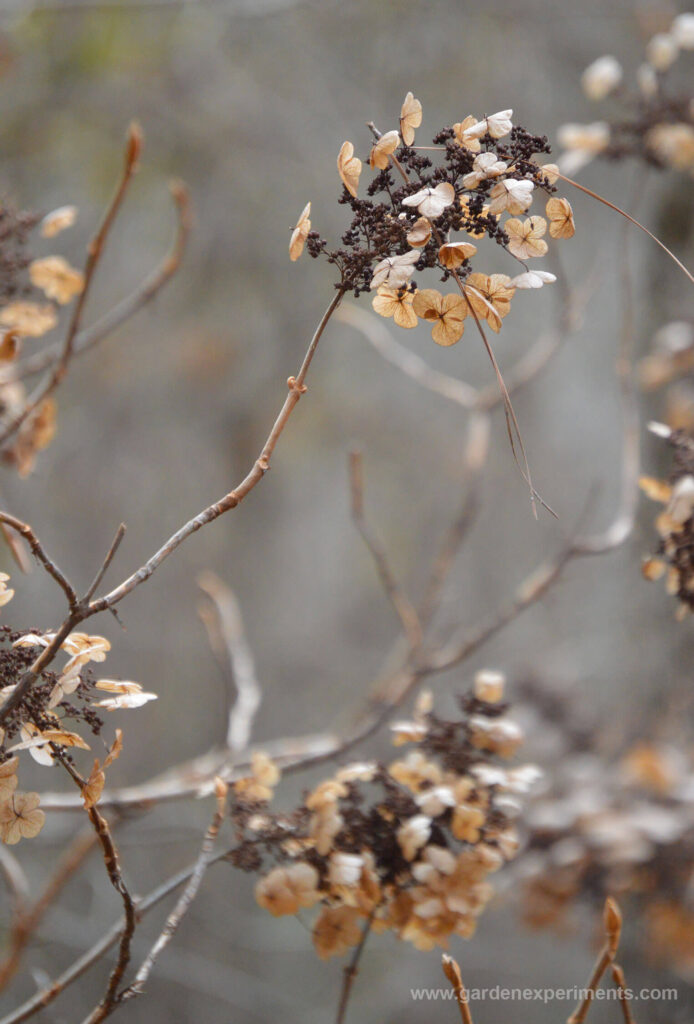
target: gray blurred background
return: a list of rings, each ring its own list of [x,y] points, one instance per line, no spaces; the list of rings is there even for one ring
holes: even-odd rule
[[[314,227],[332,241],[345,227],[334,158],[346,137],[366,156],[368,119],[390,130],[408,88],[424,103],[421,140],[464,116],[514,107],[514,120],[553,139],[560,123],[603,117],[579,92],[580,71],[603,52],[615,55],[633,77],[646,39],[681,9],[668,3],[412,0],[76,3],[14,3],[0,2],[0,108],[4,145],[2,187],[19,205],[44,212],[70,202],[80,207],[78,224],[40,252],[60,251],[77,264],[117,176],[126,125],[137,116],[147,136],[141,168],[103,261],[88,312],[94,318],[135,286],[164,253],[173,226],[166,180],[181,176],[190,188],[195,220],[184,269],[152,306],[74,367],[59,395],[59,434],[26,482],[4,473],[3,502],[34,525],[49,551],[81,587],[91,578],[121,519],[129,531],[108,580],[115,583],[138,566],[177,526],[238,482],[256,456],[333,286],[328,268],[305,257],[291,265],[286,254],[289,230],[310,198]],[[110,775],[111,784],[135,783],[224,739],[225,691],[197,613],[197,572],[212,567],[238,594],[265,696],[254,730],[257,742],[345,724],[369,691],[398,627],[349,516],[346,457],[355,444],[363,450],[369,514],[404,584],[417,594],[440,533],[459,505],[463,412],[386,367],[354,330],[332,323],[310,373],[309,388],[277,450],[271,474],[241,507],[192,539],[120,607],[125,633],[108,617],[97,625],[113,642],[107,675],[140,680],[160,701],[108,720],[125,728],[125,753]],[[570,278],[579,283],[599,259],[605,273],[581,327],[544,375],[514,401],[537,487],[561,518],[534,520],[498,413],[483,488],[484,509],[454,573],[444,621],[472,623],[507,599],[527,571],[557,546],[595,485],[594,527],[608,523],[619,489],[620,419],[613,366],[619,322],[617,276],[624,255],[621,223],[575,193],[576,239],[561,244]],[[615,751],[672,703],[688,716],[692,624],[677,625],[661,588],[642,582],[638,560],[655,545],[650,505],[632,540],[616,554],[572,566],[549,599],[528,612],[466,666],[435,681],[442,708],[482,665],[564,682],[610,730]],[[146,996],[122,1012],[131,1022],[331,1021],[342,964],[317,962],[307,932],[293,920],[271,921],[252,901],[252,880],[221,864],[210,872],[200,898],[155,972]],[[591,963],[590,923],[564,938],[523,933],[506,902],[483,916],[476,938],[453,948],[469,984],[580,984]],[[47,920],[7,1007],[68,964],[113,921],[120,909],[97,856]],[[410,985],[439,985],[439,957],[377,936],[356,987],[350,1019],[366,1022],[453,1020],[454,1008],[411,1002]],[[130,887],[142,893],[192,859],[210,807],[172,804],[117,830]],[[682,279],[657,249],[633,237],[639,349],[662,323],[691,313]],[[648,178],[639,215],[691,261],[691,184],[679,175]],[[495,343],[501,366],[510,366],[554,316],[556,298],[547,290],[516,296],[512,316]],[[405,340],[436,368],[481,385],[491,380],[490,366],[470,331],[454,349],[435,351],[426,331],[412,331]],[[61,595],[37,573],[18,580],[7,622],[49,629],[62,615]],[[77,825],[70,816],[52,817],[40,841],[20,848],[22,864],[37,884]],[[103,964],[44,1015],[45,1021],[78,1021],[103,990]],[[617,202],[627,202],[629,169],[591,165],[580,180]],[[475,1009],[476,1024],[508,1018],[508,1008],[490,1002]],[[645,439],[646,469],[656,476],[668,463],[655,443]],[[563,1020],[571,1007],[532,1005],[536,1022]],[[164,917],[161,910],[143,925],[135,950],[142,952]],[[683,999],[677,1010],[648,1007],[651,1021],[688,1018]],[[44,768],[30,782],[43,790],[68,784]],[[596,1007],[595,1020],[615,1019],[613,1008]],[[299,789],[295,780],[278,797],[290,803]],[[647,966],[633,964],[637,977],[650,979]]]

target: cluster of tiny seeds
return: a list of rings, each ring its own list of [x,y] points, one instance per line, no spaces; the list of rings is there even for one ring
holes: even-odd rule
[[[625,112],[621,117],[584,124],[565,124],[559,129],[558,138],[565,151],[559,161],[563,173],[573,174],[598,155],[615,161],[634,156],[651,166],[694,173],[694,101],[691,95],[673,95],[672,89],[668,87],[667,76],[681,52],[694,50],[694,13],[683,13],[675,18],[668,31],[659,33],[650,39],[646,47],[645,60],[636,72],[637,93],[629,94],[623,86],[623,68],[612,55],[600,57],[584,70],[581,81],[584,92],[590,100],[601,101],[614,91],[624,103]]]
[[[26,271],[32,261],[27,252],[27,244],[30,233],[37,224],[39,217],[27,211],[17,211],[9,202],[4,201],[0,203],[0,303],[6,302],[26,290]]]
[[[678,598],[677,618],[682,619],[694,611],[694,442],[684,433],[655,425],[655,429],[664,434],[674,448],[674,466],[669,483],[643,476],[640,482],[642,489],[650,499],[665,505],[665,509],[656,517],[655,526],[661,539],[655,556],[645,559],[642,566],[643,575],[650,580],[664,578],[667,593]]]
[[[461,338],[468,315],[498,333],[516,289],[536,289],[556,279],[549,272],[528,269],[527,260],[547,253],[546,233],[552,239],[569,238],[575,231],[571,206],[566,199],[554,197],[557,167],[537,164],[536,155],[550,152],[547,140],[511,123],[511,109],[478,120],[473,115],[435,134],[432,147],[415,147],[415,130],[422,122],[421,104],[409,92],[400,113],[399,128],[377,136],[369,155],[369,165],[377,172],[366,190],[367,198],[358,197],[362,164],[350,142],[344,142],[336,163],[344,188],[339,202],[351,208],[352,220],[335,250],[311,227],[309,202],[292,233],[289,249],[291,260],[298,259],[305,246],[312,258],[324,257],[340,271],[336,288],[359,295],[363,291],[375,291],[374,310],[404,328],[413,328],[420,318],[432,324],[433,341],[448,347]],[[477,240],[489,238],[520,264],[523,271],[515,276],[472,270]],[[453,280],[456,290],[445,295],[433,288],[419,289],[413,274],[434,270],[442,283]],[[547,193],[546,216],[525,216],[532,203],[535,188]]]
[[[388,765],[372,762],[348,764],[306,794],[301,805],[290,815],[271,814],[266,803],[280,774],[266,755],[255,755],[251,776],[236,784],[232,814],[238,841],[230,860],[242,869],[263,873],[255,888],[257,902],[275,916],[295,914],[303,908],[321,907],[312,929],[314,947],[321,958],[342,954],[359,942],[366,922],[376,931],[391,931],[421,950],[447,945],[452,934],[468,938],[493,891],[487,877],[515,855],[519,843],[512,822],[521,809],[517,796],[527,790],[540,773],[533,765],[505,769],[497,760],[512,757],[523,738],[518,726],[508,718],[503,701],[504,676],[488,671],[477,675],[473,694],[461,701],[463,717],[453,722],[433,714],[429,693],[419,699],[413,719],[392,726],[394,745],[414,744],[416,748]]]

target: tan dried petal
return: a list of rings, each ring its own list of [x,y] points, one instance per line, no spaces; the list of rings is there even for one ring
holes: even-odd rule
[[[478,122],[474,115],[469,115],[461,122],[457,123],[452,126],[454,132],[455,138],[459,145],[474,153],[478,153],[481,148],[481,144],[478,138],[466,138],[464,132]]]
[[[339,956],[358,944],[361,940],[360,913],[356,908],[345,906],[333,908],[329,907],[324,908],[316,921],[313,930],[313,944],[320,959],[326,959],[332,956]]]
[[[343,183],[352,196],[356,197],[357,193],[362,166],[361,160],[354,156],[354,148],[351,142],[345,141],[342,146],[338,155],[337,162],[338,172]]]
[[[16,301],[0,309],[0,325],[12,329],[21,337],[40,337],[55,327],[57,323],[56,308],[49,304],[40,305],[34,302],[22,301]]]
[[[666,504],[670,501],[672,494],[672,486],[665,481],[642,475],[639,479],[639,487],[649,499],[655,501]]]
[[[488,276],[480,273],[473,273],[466,279],[465,293],[478,317],[486,319],[491,329],[497,334],[501,327],[501,321],[509,312],[511,299],[515,291],[510,285],[510,279],[505,275],[496,274]]]
[[[16,788],[18,783],[16,772],[19,758],[15,756],[6,761],[0,765],[0,803],[4,803],[9,799]]]
[[[305,207],[292,233],[289,245],[289,254],[292,261],[297,261],[303,251],[306,239],[311,229],[310,213],[311,209],[311,202],[308,202]]]
[[[464,261],[470,258],[477,252],[477,247],[471,243],[459,242],[454,242],[450,243],[445,243],[439,250],[438,257],[441,264],[448,269],[456,269],[461,266]]]
[[[40,832],[45,821],[45,813],[38,809],[40,801],[39,794],[31,792],[24,794],[14,794],[10,800],[0,807],[0,840],[9,845],[14,845],[22,838],[33,838]]]
[[[61,304],[66,304],[82,291],[84,284],[84,274],[70,266],[62,256],[50,256],[35,260],[29,265],[29,275],[33,285],[42,290],[48,298],[54,299]]]
[[[547,224],[544,218],[539,216],[533,216],[522,221],[515,218],[509,219],[504,225],[504,229],[509,237],[508,249],[513,255],[522,260],[534,257],[540,257],[546,254],[548,246],[542,237],[546,232]]]
[[[392,317],[396,325],[408,329],[417,326],[418,321],[413,309],[413,302],[414,296],[412,292],[393,289],[381,285],[372,301],[373,309],[380,315],[388,318]]]
[[[41,222],[40,230],[43,237],[47,238],[51,238],[74,224],[78,213],[77,207],[71,205],[67,205],[56,209],[45,216]]]
[[[400,142],[400,135],[396,130],[392,130],[383,134],[375,143],[370,152],[369,162],[372,169],[377,168],[383,170],[387,168],[390,162],[389,157],[397,148]]]
[[[553,197],[548,200],[546,206],[546,214],[550,221],[549,228],[549,233],[552,238],[571,238],[575,233],[575,226],[572,208],[568,200],[561,198]]]
[[[407,234],[407,240],[410,245],[416,248],[425,246],[431,238],[432,229],[429,220],[425,217],[419,217]]]
[[[433,322],[432,337],[437,344],[444,346],[454,345],[462,336],[464,331],[464,320],[468,312],[467,305],[462,295],[451,293],[443,297],[436,289],[424,289],[415,295],[413,306],[415,312],[419,317]]]
[[[408,92],[402,105],[400,115],[400,130],[404,144],[410,146],[413,144],[415,136],[415,129],[421,125],[422,121],[422,106],[420,101],[413,96],[412,92]]]

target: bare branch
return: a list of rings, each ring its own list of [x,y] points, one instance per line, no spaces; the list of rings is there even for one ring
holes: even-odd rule
[[[7,513],[0,511],[0,522],[14,530],[25,539],[36,559],[60,586],[66,597],[71,611],[75,610],[79,602],[78,596],[74,588],[67,578],[57,565],[48,555],[30,525]]]
[[[208,597],[211,607],[200,604],[199,614],[207,630],[211,646],[219,661],[227,667],[226,676],[230,685],[230,703],[226,739],[226,747],[235,754],[245,750],[250,742],[254,718],[262,698],[262,692],[256,676],[254,659],[246,638],[239,604],[232,590],[228,587],[213,573],[209,571],[200,574],[197,581],[200,588]],[[232,701],[231,696],[235,689],[236,699]]]
[[[75,339],[81,325],[82,317],[96,269],[101,258],[108,235],[122,203],[137,166],[142,144],[142,135],[139,127],[134,121],[130,126],[126,143],[123,171],[115,193],[100,226],[88,247],[84,273],[84,285],[75,303],[60,355],[53,369],[45,381],[36,388],[21,411],[4,429],[0,435],[0,445],[4,444],[19,428],[24,422],[53,392],[63,380],[74,352]]]

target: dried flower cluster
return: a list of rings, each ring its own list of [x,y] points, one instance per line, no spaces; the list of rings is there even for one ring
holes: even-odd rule
[[[435,134],[433,147],[414,146],[415,130],[422,122],[422,105],[409,92],[400,111],[399,127],[376,136],[367,161],[376,173],[361,199],[358,192],[363,165],[350,141],[343,144],[336,163],[344,188],[340,202],[350,208],[353,218],[337,249],[329,249],[327,241],[311,228],[310,203],[306,206],[290,238],[290,259],[297,260],[305,245],[311,257],[324,257],[339,270],[338,288],[358,295],[365,290],[374,291],[373,308],[403,328],[414,328],[421,319],[431,324],[433,341],[446,347],[460,341],[468,317],[499,332],[517,290],[536,289],[556,279],[549,272],[531,268],[527,261],[546,255],[549,239],[570,238],[574,233],[573,213],[568,200],[555,196],[556,167],[536,163],[536,155],[550,152],[547,140],[512,124],[512,110],[501,111],[480,120],[471,115]],[[473,260],[484,237],[499,245],[518,264],[515,275],[473,269]],[[413,275],[435,270],[441,283],[453,280],[455,290],[445,293],[433,287],[421,288]],[[544,215],[528,215],[537,190],[546,194]]]
[[[591,101],[600,102],[612,93],[623,102],[624,110],[620,117],[585,124],[567,123],[559,129],[558,138],[565,151],[559,159],[561,170],[567,174],[573,174],[597,156],[618,160],[628,157],[637,157],[652,166],[694,173],[694,100],[690,94],[675,95],[666,78],[681,52],[694,50],[694,13],[682,13],[674,19],[668,32],[658,33],[650,39],[646,47],[644,63],[636,71],[636,90],[630,94],[623,85],[623,69],[613,56],[607,55],[599,58],[584,70],[581,81],[584,92]]]
[[[694,324],[685,320],[667,322],[654,334],[649,351],[639,362],[639,379],[641,387],[645,392],[653,392],[665,388],[662,417],[671,430],[680,430],[694,435]]]
[[[84,288],[83,272],[74,269],[60,254],[31,259],[23,253],[28,233],[39,222],[37,217],[15,215],[12,239],[19,235],[22,247],[22,256],[12,255],[15,250],[3,236],[3,216],[10,216],[0,209],[0,271],[2,262],[14,261],[13,288],[3,296],[13,300],[0,306],[0,424],[11,424],[26,406],[27,394],[23,383],[15,378],[13,367],[26,340],[43,338],[58,325],[58,307],[69,304]],[[47,446],[54,437],[56,408],[54,400],[48,396],[21,424],[11,444],[2,449],[2,457],[5,462],[15,467],[21,476],[29,475],[34,466],[36,454]],[[52,238],[75,222],[76,208],[67,206],[51,212],[40,223],[41,236]],[[31,288],[42,292],[44,297],[40,302],[31,297]],[[18,290],[22,293],[20,298],[13,297]]]
[[[428,693],[420,697],[413,720],[392,726],[394,745],[414,744],[416,748],[387,766],[374,762],[346,765],[305,795],[303,803],[291,815],[271,815],[266,804],[280,775],[272,763],[261,755],[255,759],[252,777],[237,783],[233,816],[239,839],[231,860],[239,867],[263,873],[255,891],[259,904],[276,916],[296,913],[302,908],[321,906],[313,927],[314,947],[321,958],[339,955],[359,943],[365,924],[377,931],[391,930],[421,950],[446,945],[452,934],[468,938],[493,891],[487,877],[515,855],[518,843],[512,821],[520,811],[519,794],[526,792],[539,773],[534,766],[507,768],[497,762],[512,757],[523,738],[517,725],[508,718],[503,700],[503,677],[492,671],[476,676],[474,694],[462,699],[463,718],[452,722],[435,716]]]
[[[80,734],[66,727],[68,721],[82,723],[93,735],[99,735],[103,726],[99,711],[138,707],[156,697],[134,682],[94,678],[89,665],[103,663],[110,648],[110,642],[102,636],[73,632],[60,645],[69,658],[59,673],[46,670],[19,705],[8,713],[4,729],[0,728],[0,839],[7,844],[35,836],[43,826],[43,812],[38,809],[39,798],[37,793],[20,794],[16,792],[19,754],[26,750],[37,763],[51,767],[58,761],[72,762],[70,751],[77,749],[90,750],[89,744]],[[18,680],[34,661],[40,649],[48,646],[55,634],[34,631],[21,634],[4,625],[0,630],[0,704],[14,692]],[[82,790],[86,807],[92,806],[98,799],[104,784],[104,771],[120,752],[120,734],[101,765],[97,760]],[[8,576],[0,573],[0,604],[6,604],[15,593],[7,588]]]
[[[678,598],[677,618],[683,618],[694,610],[694,442],[686,435],[680,431],[671,432],[666,426],[654,425],[657,432],[662,432],[674,449],[674,466],[669,482],[646,477],[641,478],[641,487],[649,498],[665,505],[665,509],[656,517],[655,526],[661,539],[655,556],[644,560],[642,570],[645,577],[650,580],[664,578],[667,593]]]
[[[635,898],[640,904],[641,940],[650,960],[660,959],[689,972],[694,966],[694,915],[686,895],[692,891],[694,846],[694,767],[681,751],[663,744],[635,742],[615,766],[585,751],[564,757],[547,780],[546,791],[539,794],[524,815],[529,838],[522,858],[512,870],[523,879],[522,909],[526,922],[535,927],[565,927],[567,916],[580,898],[585,897],[598,903],[608,895]]]

